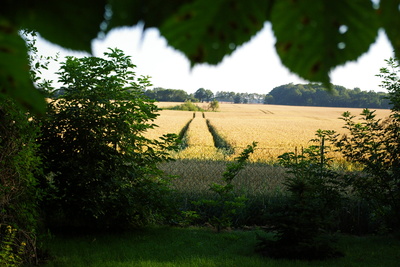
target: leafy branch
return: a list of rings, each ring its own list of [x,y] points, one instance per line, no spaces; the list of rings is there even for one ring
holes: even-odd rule
[[[203,215],[208,218],[208,222],[220,232],[222,229],[231,227],[233,222],[234,217],[238,212],[238,210],[244,206],[247,199],[243,196],[235,196],[234,191],[234,185],[232,184],[233,180],[237,175],[245,166],[247,161],[252,153],[253,153],[257,143],[253,142],[252,144],[247,146],[247,148],[243,150],[239,156],[235,158],[235,161],[227,164],[226,171],[223,173],[222,178],[223,184],[213,183],[210,186],[210,190],[217,195],[216,199],[204,199],[193,203],[197,206],[205,208],[206,207],[211,208],[212,212],[208,214]]]

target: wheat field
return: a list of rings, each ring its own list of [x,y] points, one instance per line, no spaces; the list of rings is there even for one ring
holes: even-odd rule
[[[247,146],[254,141],[258,143],[256,151],[251,157],[252,161],[265,162],[272,162],[280,155],[296,148],[307,147],[311,144],[309,140],[315,137],[316,130],[334,130],[339,133],[345,133],[343,120],[339,119],[343,112],[348,111],[357,116],[361,113],[363,109],[345,108],[311,107],[252,104],[236,104],[220,103],[220,108],[218,112],[198,112],[167,110],[160,111],[160,116],[155,122],[159,127],[149,132],[147,136],[154,138],[166,133],[174,133],[179,134],[182,128],[192,119],[187,132],[188,148],[175,156],[179,158],[214,159],[218,160],[227,158],[213,146],[212,137],[206,125],[207,118],[214,129],[226,140],[229,145],[235,149],[235,154],[229,158],[233,158]],[[382,118],[389,116],[390,110],[376,110],[377,117]],[[156,104],[161,108],[177,105],[179,103],[160,102]]]
[[[160,126],[147,133],[148,137],[155,138],[163,134],[170,133],[182,134],[187,147],[173,155],[178,160],[160,164],[160,168],[167,174],[177,177],[172,180],[171,185],[181,206],[182,210],[190,210],[192,201],[201,199],[205,197],[213,197],[209,189],[211,183],[220,183],[228,161],[232,160],[248,145],[255,141],[259,143],[255,151],[250,157],[248,165],[234,179],[235,194],[244,196],[249,199],[252,217],[261,212],[269,202],[285,193],[284,178],[287,174],[285,168],[276,165],[277,157],[286,152],[294,151],[295,147],[308,147],[310,139],[314,138],[316,130],[334,130],[340,133],[345,133],[343,128],[344,122],[338,118],[347,110],[354,115],[359,115],[363,109],[308,107],[247,104],[230,104],[220,103],[220,110],[216,112],[194,112],[173,110],[161,110],[160,115],[154,123]],[[210,129],[207,125],[207,120],[215,132],[234,148],[235,154],[227,155],[220,149],[216,148]],[[391,110],[376,110],[377,117],[383,118],[389,116]],[[180,103],[158,102],[159,108],[175,106]]]
[[[160,114],[154,123],[158,126],[154,129],[149,131],[145,134],[147,138],[153,139],[157,139],[159,137],[164,134],[171,133],[179,134],[182,129],[193,117],[193,111],[183,111],[167,110],[163,110],[158,114]]]

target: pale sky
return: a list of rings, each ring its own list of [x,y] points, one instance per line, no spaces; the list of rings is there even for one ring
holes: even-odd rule
[[[182,89],[192,94],[199,88],[209,89],[215,93],[219,91],[228,91],[266,94],[275,87],[290,83],[308,83],[295,75],[290,73],[287,68],[282,65],[274,47],[275,39],[271,29],[270,23],[266,23],[263,29],[248,42],[240,47],[230,56],[226,56],[222,62],[216,66],[204,65],[197,65],[191,70],[189,62],[182,53],[168,46],[166,41],[156,29],[148,29],[143,33],[141,28],[137,26],[117,29],[110,32],[104,40],[93,40],[92,45],[93,55],[101,57],[108,47],[122,49],[125,54],[132,57],[132,61],[137,67],[135,72],[139,75],[148,75],[154,87],[160,87],[174,89]],[[381,80],[374,75],[379,74],[379,69],[386,66],[384,60],[393,56],[393,50],[385,34],[380,32],[376,41],[370,48],[368,52],[362,56],[356,61],[337,68],[331,74],[331,80],[333,84],[340,85],[350,89],[358,87],[362,90],[385,91],[379,87]],[[47,55],[54,55],[59,51],[62,62],[67,55],[78,56],[87,56],[89,55],[65,50],[58,46],[53,45],[43,39],[39,39],[37,45],[40,54]],[[56,80],[56,76],[49,75],[58,70],[58,65],[52,64],[49,71],[44,74],[51,79]]]

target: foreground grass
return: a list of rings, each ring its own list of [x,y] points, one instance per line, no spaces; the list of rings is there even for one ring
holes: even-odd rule
[[[238,231],[226,232],[217,234],[209,229],[195,228],[149,228],[136,232],[114,234],[94,235],[88,234],[83,236],[69,237],[55,237],[48,240],[46,245],[53,256],[53,260],[43,266],[74,266],[78,267],[103,266],[117,267],[134,266],[239,266],[272,266],[375,266],[383,266],[387,267],[398,266],[400,259],[400,240],[389,237],[355,237],[341,236],[339,244],[341,250],[345,253],[346,257],[324,261],[307,262],[283,260],[275,260],[263,258],[254,252],[256,231]]]

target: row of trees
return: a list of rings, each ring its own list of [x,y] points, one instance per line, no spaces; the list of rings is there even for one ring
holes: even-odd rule
[[[157,88],[149,89],[145,90],[144,94],[150,98],[157,101],[170,102],[183,102],[187,101],[198,102],[208,102],[214,99],[214,94],[210,89],[199,88],[194,94],[190,94],[185,91],[181,89],[167,89],[159,87],[155,87]]]
[[[159,87],[154,87],[156,88],[145,90],[144,94],[151,99],[153,99],[157,101],[166,102],[183,102],[188,101],[197,102],[198,100],[192,94],[188,94],[186,91],[179,89],[167,89]]]
[[[218,91],[214,94],[210,89],[199,88],[194,94],[190,94],[185,91],[181,89],[167,89],[159,87],[154,88],[145,90],[145,95],[152,99],[157,101],[170,102],[183,102],[187,101],[198,102],[209,102],[213,100],[216,100],[220,102],[247,103],[263,103],[265,96],[264,94],[250,93],[238,93],[232,92]]]
[[[367,108],[382,108],[387,109],[391,107],[387,98],[387,93],[370,91],[363,91],[358,88],[351,89],[347,89],[343,86],[333,85],[331,90],[327,91],[323,85],[315,83],[305,84],[295,84],[291,83],[276,87],[268,94],[246,93],[239,93],[222,91],[218,91],[214,94],[211,90],[207,90],[202,88],[198,89],[194,94],[190,94],[183,90],[179,89],[166,89],[158,87],[153,89],[149,89],[144,92],[146,96],[157,101],[178,102],[190,101],[195,102],[208,102],[215,100],[222,102],[258,104],[262,103],[267,104],[288,105],[311,106],[342,107]]]
[[[320,84],[315,83],[305,84],[297,84],[289,83],[291,84],[282,85],[273,89],[269,94],[265,96],[264,103],[267,104],[292,105],[311,106],[340,107],[369,108],[390,108],[389,100],[387,98],[387,93],[370,91],[362,91],[358,88],[351,89],[347,89],[343,86],[333,85],[330,91],[327,91],[325,87]]]
[[[247,104],[256,104],[263,103],[264,97],[265,99],[265,94],[249,93],[238,93],[232,92],[218,91],[215,95],[215,97],[218,101],[223,102],[232,102],[238,104],[242,103]]]

